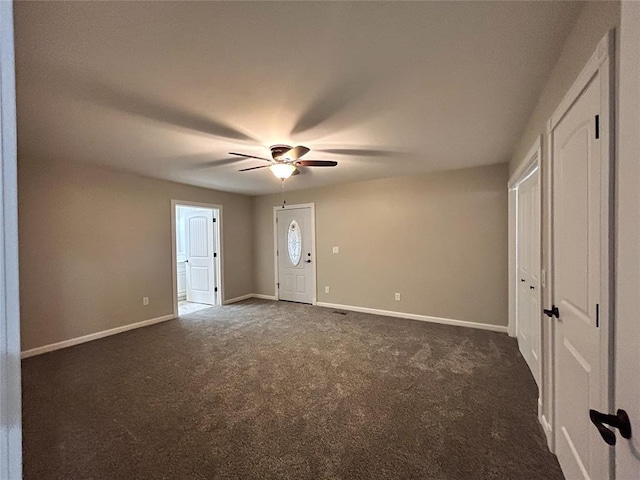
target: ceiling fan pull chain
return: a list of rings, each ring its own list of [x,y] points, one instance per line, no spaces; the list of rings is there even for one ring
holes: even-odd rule
[[[283,177],[281,180],[281,190],[282,206],[283,210],[285,207],[286,201],[284,198],[285,184],[285,180]]]

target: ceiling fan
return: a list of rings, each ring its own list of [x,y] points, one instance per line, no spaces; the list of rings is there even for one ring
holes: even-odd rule
[[[272,159],[239,153],[233,152],[229,152],[230,155],[235,155],[269,162],[269,165],[262,165],[238,170],[241,171],[248,171],[268,167],[275,176],[282,180],[288,178],[292,175],[296,175],[300,173],[297,167],[332,167],[337,166],[337,161],[313,160],[301,160],[299,159],[310,151],[309,147],[301,146],[292,147],[287,145],[275,145],[270,147]]]

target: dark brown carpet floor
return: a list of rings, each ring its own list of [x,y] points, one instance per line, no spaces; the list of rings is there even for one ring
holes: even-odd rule
[[[536,386],[513,340],[504,334],[355,313],[337,315],[330,309],[289,303],[252,300],[233,305],[204,310],[175,320],[28,359],[23,361],[24,473],[27,480],[66,479],[393,479],[556,479],[563,478],[555,458],[548,451],[536,417]]]

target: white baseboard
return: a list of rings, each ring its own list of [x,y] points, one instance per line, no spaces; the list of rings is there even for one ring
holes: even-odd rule
[[[544,414],[539,415],[539,421],[542,426],[547,440],[547,444],[550,451],[555,454],[555,448],[553,435],[553,431],[551,425],[547,420]]]
[[[127,325],[90,334],[75,338],[51,344],[35,348],[21,352],[21,358],[23,359],[53,351],[92,341],[95,340],[127,331],[167,321],[175,318],[174,314],[170,314]]]
[[[224,301],[224,305],[226,305],[242,301],[247,299],[254,298],[274,301],[278,299],[275,296],[269,295],[250,293],[252,294],[247,294],[229,299]]]
[[[452,319],[407,313],[383,310],[348,305],[344,305],[321,302],[317,302],[317,306],[358,312],[363,313],[409,319],[442,324],[465,327],[488,330],[503,333],[507,333],[507,326],[502,326],[480,323]]]
[[[254,294],[246,294],[241,296],[240,296],[229,299],[224,300],[223,305],[226,305],[242,301],[254,297]]]
[[[273,295],[255,294],[254,293],[251,297],[260,299],[276,301],[278,299]]]
[[[317,302],[316,306],[365,313],[437,323],[458,326],[489,330],[503,333],[507,333],[507,327],[438,317],[360,307],[356,306]],[[156,324],[176,318],[173,314],[159,317],[87,335],[35,348],[21,352],[21,358],[27,358],[64,348],[88,342],[134,329]],[[230,304],[253,298],[277,301],[276,296],[251,293],[225,300],[224,305]]]

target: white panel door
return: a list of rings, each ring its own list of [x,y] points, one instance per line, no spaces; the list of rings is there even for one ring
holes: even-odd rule
[[[632,437],[626,440],[616,431],[617,441],[615,449],[616,467],[616,478],[620,480],[640,478],[640,382],[638,375],[640,364],[640,3],[624,1],[621,8],[620,89],[618,163],[617,275],[616,332],[615,340],[616,366],[615,410],[621,409],[626,411],[630,420]]]
[[[602,381],[606,376],[606,367],[601,349],[601,335],[605,335],[599,324],[601,298],[606,294],[601,283],[601,260],[608,250],[601,240],[602,218],[608,219],[601,207],[606,192],[602,189],[603,159],[600,144],[601,140],[596,138],[596,116],[600,115],[601,103],[600,72],[593,78],[553,131],[553,208],[554,302],[559,310],[559,318],[555,324],[556,455],[567,479],[587,478],[602,479],[609,478],[609,450],[588,417],[590,408],[606,412],[608,392],[601,388]]]
[[[213,212],[209,209],[195,209],[185,213],[186,272],[186,295],[187,301],[212,305],[215,304],[215,292],[216,288],[214,262],[214,249],[215,243],[213,223]]]
[[[517,220],[518,224],[517,243],[518,284],[517,299],[517,335],[520,351],[527,362],[536,381],[539,386],[540,382],[541,306],[540,293],[540,219],[539,173],[537,168],[517,186],[518,211]]]
[[[282,300],[312,304],[314,297],[314,274],[315,276],[312,239],[312,220],[311,207],[280,209],[276,212],[277,230],[278,285],[278,298]]]

